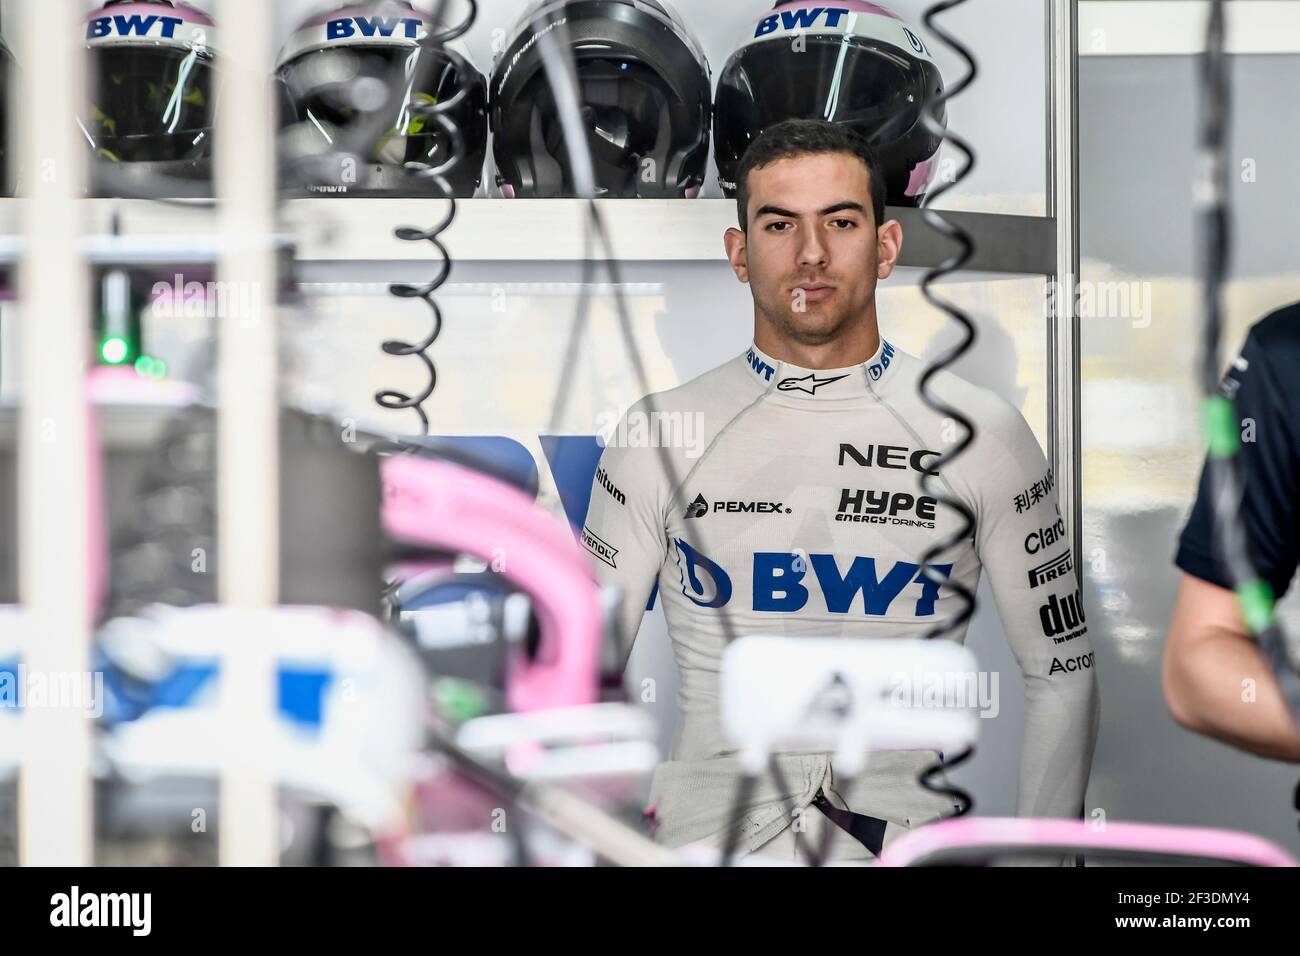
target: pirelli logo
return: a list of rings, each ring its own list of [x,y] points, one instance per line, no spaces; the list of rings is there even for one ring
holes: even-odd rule
[[[597,558],[611,567],[616,569],[615,557],[619,550],[612,547],[597,536],[584,526],[581,537],[584,546]]]
[[[1072,569],[1072,561],[1071,552],[1067,550],[1059,556],[1029,570],[1028,577],[1030,588],[1036,588],[1041,584],[1055,580],[1069,573]]]

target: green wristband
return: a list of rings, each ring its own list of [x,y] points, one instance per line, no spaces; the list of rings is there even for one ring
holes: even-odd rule
[[[1271,587],[1266,581],[1257,578],[1242,583],[1236,590],[1244,621],[1252,634],[1256,634],[1268,629],[1273,621],[1275,602]]]
[[[1231,458],[1238,450],[1239,444],[1235,409],[1232,401],[1221,395],[1216,395],[1206,399],[1203,407],[1204,427],[1208,441],[1210,458],[1218,459]]]

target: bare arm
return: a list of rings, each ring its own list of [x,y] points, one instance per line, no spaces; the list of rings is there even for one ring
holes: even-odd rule
[[[1233,592],[1185,573],[1171,621],[1163,661],[1162,681],[1165,700],[1174,719],[1184,727],[1268,758],[1300,763],[1300,727],[1289,710],[1274,674],[1244,625]]]

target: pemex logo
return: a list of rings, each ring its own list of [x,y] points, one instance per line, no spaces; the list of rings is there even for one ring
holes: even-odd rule
[[[697,494],[697,496],[687,507],[684,515],[684,519],[698,518],[705,516],[708,512],[708,504],[701,494]]]

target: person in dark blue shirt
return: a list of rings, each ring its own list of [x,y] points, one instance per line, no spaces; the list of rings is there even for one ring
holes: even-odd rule
[[[1265,757],[1300,762],[1300,729],[1275,674],[1245,625],[1223,556],[1218,548],[1208,462],[1201,475],[1197,498],[1179,542],[1175,563],[1184,573],[1171,621],[1163,663],[1163,693],[1174,719],[1185,727]],[[1241,427],[1240,466],[1242,497],[1240,513],[1253,566],[1278,599],[1290,588],[1300,554],[1300,302],[1271,313],[1251,328],[1242,352],[1222,380],[1221,393],[1234,401]]]

